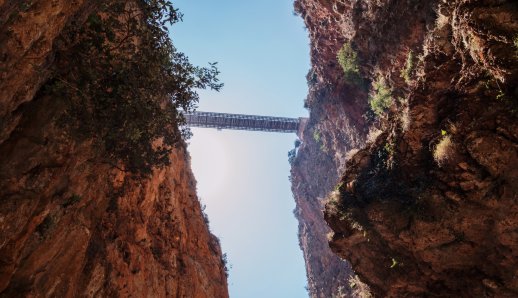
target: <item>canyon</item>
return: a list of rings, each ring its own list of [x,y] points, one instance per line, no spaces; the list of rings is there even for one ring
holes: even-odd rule
[[[515,297],[517,293],[516,275],[518,214],[516,208],[518,173],[517,121],[518,69],[517,49],[518,5],[512,1],[337,1],[300,0],[295,2],[295,10],[305,21],[311,40],[312,68],[308,75],[309,94],[305,104],[310,111],[310,121],[292,168],[293,190],[296,201],[301,243],[306,262],[311,297],[483,297]],[[388,103],[380,109],[380,102],[387,99]],[[340,50],[345,54],[340,65]]]
[[[308,95],[304,104],[311,114],[301,134],[302,142],[292,161],[291,180],[296,207],[294,213],[299,222],[299,239],[307,270],[308,294],[312,297],[517,297],[518,289],[518,3],[510,0],[369,0],[295,0],[294,11],[304,20],[310,39],[311,68],[307,75]],[[208,219],[201,208],[185,142],[181,138],[151,137],[138,125],[139,117],[134,117],[136,125],[128,130],[106,131],[99,119],[111,124],[128,110],[104,109],[107,99],[116,92],[126,92],[123,84],[103,86],[107,74],[119,80],[117,68],[147,71],[131,60],[109,60],[128,51],[145,51],[149,37],[109,31],[103,22],[142,29],[144,20],[109,14],[99,1],[76,0],[30,1],[0,0],[0,297],[79,297],[228,297],[226,261],[217,238],[209,230]],[[163,93],[146,98],[155,109],[145,110],[157,120],[149,125],[153,132],[180,135],[178,108],[192,108],[189,101],[180,101],[195,94],[176,86],[183,92],[169,119],[160,112],[170,107]],[[105,61],[79,61],[75,50],[84,43],[93,49],[112,49]],[[146,6],[138,6],[139,1],[109,1],[128,14],[146,12]],[[139,155],[119,148],[117,144],[144,144]],[[151,34],[159,32],[160,17],[150,13]],[[164,70],[153,59],[142,61],[153,70]],[[214,71],[200,70],[205,81],[214,81]],[[181,59],[180,69],[191,69],[187,61]],[[139,79],[146,76],[129,72],[127,76]],[[140,103],[126,98],[129,108]],[[70,110],[67,99],[76,104],[76,110]],[[146,1],[161,8],[162,1]],[[216,81],[203,87],[219,88]],[[140,85],[139,95],[150,93]],[[84,130],[86,123],[98,129]]]
[[[228,297],[225,266],[219,242],[210,232],[196,195],[196,182],[190,169],[190,158],[184,143],[180,143],[168,153],[170,164],[164,167],[154,168],[149,175],[138,175],[109,162],[108,156],[96,146],[93,138],[74,138],[69,135],[58,120],[65,110],[64,102],[44,91],[56,74],[55,69],[72,49],[63,40],[63,36],[84,28],[86,20],[101,8],[98,1],[0,1],[0,104],[1,108],[0,163],[0,296],[7,297]]]

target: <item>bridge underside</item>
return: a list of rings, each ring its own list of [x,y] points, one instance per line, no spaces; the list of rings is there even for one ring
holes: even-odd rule
[[[300,119],[296,118],[273,117],[267,116],[247,115],[207,112],[196,112],[184,114],[188,126],[193,127],[201,127],[223,129],[245,130],[256,131],[278,132],[291,133],[297,133],[299,129]]]

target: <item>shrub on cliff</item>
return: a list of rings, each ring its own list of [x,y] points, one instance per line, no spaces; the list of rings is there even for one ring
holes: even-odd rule
[[[192,111],[198,99],[197,88],[210,88],[218,90],[223,86],[217,80],[218,71],[214,63],[207,68],[193,66],[185,55],[177,51],[168,36],[166,25],[178,22],[182,16],[168,0],[142,0],[130,3],[118,0],[102,2],[98,11],[89,16],[85,24],[78,25],[65,34],[62,41],[64,50],[58,53],[61,64],[48,89],[52,95],[62,97],[68,107],[62,122],[75,135],[93,139],[104,151],[110,162],[116,165],[122,164],[125,170],[142,174],[149,174],[153,168],[169,164],[169,153],[189,132],[178,127],[186,122],[179,110]]]
[[[290,165],[293,165],[293,163],[296,157],[297,151],[297,149],[295,148],[291,150],[288,153],[288,160]]]
[[[439,166],[442,166],[447,160],[451,158],[453,150],[453,143],[451,137],[445,133],[443,133],[443,135],[441,139],[437,145],[435,147],[433,153],[434,160],[436,161]]]
[[[369,98],[369,103],[372,110],[377,116],[382,116],[385,111],[392,103],[392,96],[390,88],[386,84],[384,80],[380,77],[373,85],[374,92]]]
[[[352,295],[353,297],[364,298],[372,298],[373,296],[369,287],[367,284],[363,283],[357,275],[353,275],[348,279],[350,289],[352,290]]]
[[[414,55],[413,51],[409,51],[405,65],[405,67],[401,72],[401,76],[405,81],[408,85],[411,81],[412,75],[413,75],[415,66],[414,65]]]
[[[344,43],[344,44],[337,54],[337,58],[339,65],[343,68],[345,78],[347,82],[357,85],[361,83],[361,79],[360,75],[359,66],[358,56],[352,47],[350,43]]]
[[[319,130],[317,129],[319,128],[315,128],[313,132],[313,138],[316,143],[320,143],[321,139],[321,135]]]

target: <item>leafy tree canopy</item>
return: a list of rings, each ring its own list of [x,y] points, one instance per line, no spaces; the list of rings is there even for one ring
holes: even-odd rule
[[[98,2],[99,9],[88,17],[86,22],[72,26],[62,38],[63,50],[58,52],[59,66],[53,79],[48,83],[47,93],[61,98],[67,103],[67,110],[61,122],[75,136],[93,138],[114,165],[123,165],[125,170],[145,175],[150,173],[153,168],[170,164],[169,155],[173,147],[191,134],[186,128],[179,128],[186,123],[181,111],[193,111],[199,98],[196,89],[210,88],[218,91],[222,86],[217,77],[219,73],[215,63],[210,63],[208,67],[198,67],[191,64],[186,55],[177,51],[168,35],[166,24],[171,25],[181,20],[182,16],[169,0],[139,0],[132,2],[116,0]]]

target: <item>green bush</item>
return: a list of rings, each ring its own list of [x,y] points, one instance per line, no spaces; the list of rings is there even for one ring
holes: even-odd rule
[[[198,99],[197,88],[210,88],[218,90],[223,86],[217,80],[218,71],[214,63],[207,68],[193,66],[185,55],[177,51],[168,36],[166,24],[173,24],[181,20],[182,15],[167,0],[140,0],[133,4],[118,0],[113,0],[100,3],[99,10],[89,16],[85,24],[78,24],[63,34],[62,47],[57,55],[58,66],[53,78],[48,84],[46,89],[51,96],[60,98],[67,104],[66,112],[60,121],[72,136],[93,139],[108,158],[108,162],[116,166],[123,165],[124,170],[145,175],[151,173],[153,168],[170,164],[169,155],[173,147],[189,134],[188,130],[178,128],[186,122],[180,110],[192,112]]]
[[[414,55],[413,51],[409,51],[405,65],[405,67],[401,72],[401,77],[404,78],[404,79],[407,84],[410,83],[414,70]]]
[[[373,84],[374,94],[369,97],[370,106],[373,112],[378,116],[382,116],[386,109],[391,105],[393,100],[390,88],[386,86],[385,81],[381,78]]]
[[[361,80],[359,66],[359,62],[357,53],[352,48],[350,43],[344,43],[344,44],[337,54],[337,59],[339,64],[342,68],[344,72],[345,78],[347,82],[355,84],[360,84]]]
[[[317,144],[318,143],[321,141],[321,135],[319,130],[315,128],[313,132],[313,138]]]

